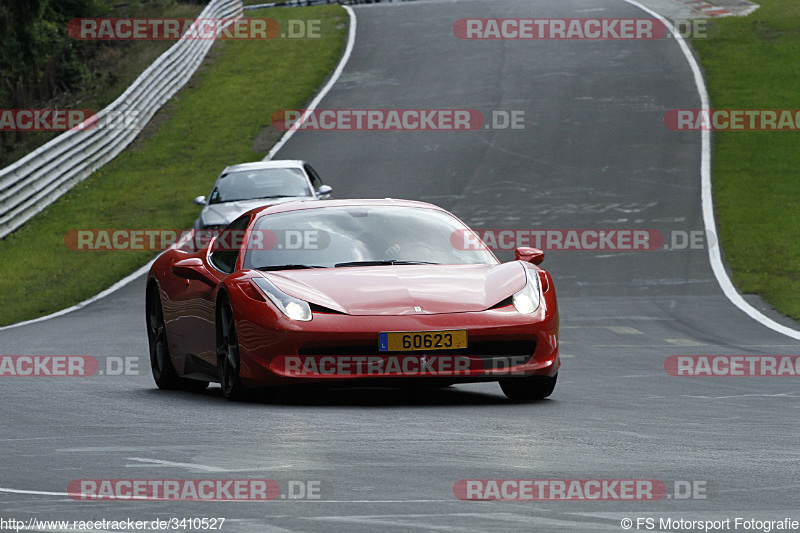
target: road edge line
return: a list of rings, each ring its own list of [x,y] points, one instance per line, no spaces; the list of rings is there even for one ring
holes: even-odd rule
[[[800,331],[783,325],[766,316],[747,302],[734,286],[725,269],[720,253],[721,245],[718,241],[716,246],[709,246],[709,259],[713,272],[720,287],[730,302],[750,317],[768,328],[792,338],[800,340]],[[702,145],[701,168],[701,194],[703,218],[706,234],[717,235],[712,196],[710,130],[701,130]],[[682,36],[666,18],[635,0],[623,0],[629,4],[635,6],[660,20],[672,34],[678,44],[692,71],[696,88],[701,100],[701,109],[709,109],[709,100],[706,86],[699,66],[692,52]]]
[[[263,159],[264,161],[271,160],[274,156],[302,126],[311,112],[315,110],[317,106],[327,94],[338,80],[351,55],[354,45],[356,36],[357,20],[354,10],[350,6],[342,5],[349,16],[350,21],[348,34],[348,38],[345,50],[336,68],[326,84],[317,94],[306,109],[298,123],[289,128],[279,140],[273,146],[268,153]]]

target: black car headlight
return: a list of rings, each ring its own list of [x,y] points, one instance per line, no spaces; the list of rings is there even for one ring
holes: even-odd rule
[[[284,315],[293,320],[300,321],[308,321],[312,320],[312,313],[308,302],[288,295],[279,289],[271,282],[267,279],[262,277],[252,278],[253,283],[261,290]]]
[[[532,314],[539,308],[540,302],[540,288],[538,274],[531,269],[525,268],[526,274],[527,282],[525,287],[521,290],[513,295],[512,300],[514,306],[520,314]]]

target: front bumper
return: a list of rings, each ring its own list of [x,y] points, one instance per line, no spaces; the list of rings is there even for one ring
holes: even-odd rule
[[[561,365],[558,350],[558,315],[554,305],[547,306],[545,301],[533,315],[520,315],[511,306],[478,312],[428,315],[374,316],[355,316],[315,311],[313,321],[300,323],[278,318],[278,323],[244,319],[237,319],[241,361],[240,377],[247,386],[252,387],[319,382],[371,382],[375,380],[442,379],[452,382],[495,381],[504,377],[537,375],[554,376]],[[421,350],[410,352],[383,352],[379,350],[379,334],[383,332],[409,332],[455,330],[467,330],[468,347],[460,350]]]

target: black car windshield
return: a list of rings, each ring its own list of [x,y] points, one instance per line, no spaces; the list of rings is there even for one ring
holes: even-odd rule
[[[311,267],[340,267],[409,264],[498,264],[497,259],[475,239],[467,239],[469,246],[462,246],[467,228],[451,215],[434,209],[398,206],[335,206],[296,211],[264,216],[257,221],[249,238],[243,268],[252,269],[279,270],[283,266],[294,269],[304,265]]]
[[[225,175],[218,180],[209,198],[209,204],[214,204],[234,201],[283,197],[309,197],[313,195],[308,181],[302,170],[298,168],[271,168],[232,172]]]

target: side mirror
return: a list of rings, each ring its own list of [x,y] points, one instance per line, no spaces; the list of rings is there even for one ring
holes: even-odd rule
[[[545,255],[544,251],[536,248],[521,247],[515,250],[515,260],[519,260],[531,263],[537,265],[542,263],[544,259]]]
[[[328,199],[331,197],[332,191],[332,187],[328,185],[322,185],[318,188],[317,193],[318,197],[322,199]]]
[[[198,197],[194,198],[193,203],[197,205],[204,206],[206,205],[206,197],[204,196],[196,196]]]
[[[217,283],[212,278],[206,269],[201,259],[196,257],[181,260],[174,263],[171,268],[173,274],[181,278],[189,280],[194,279],[206,283],[213,287]]]

